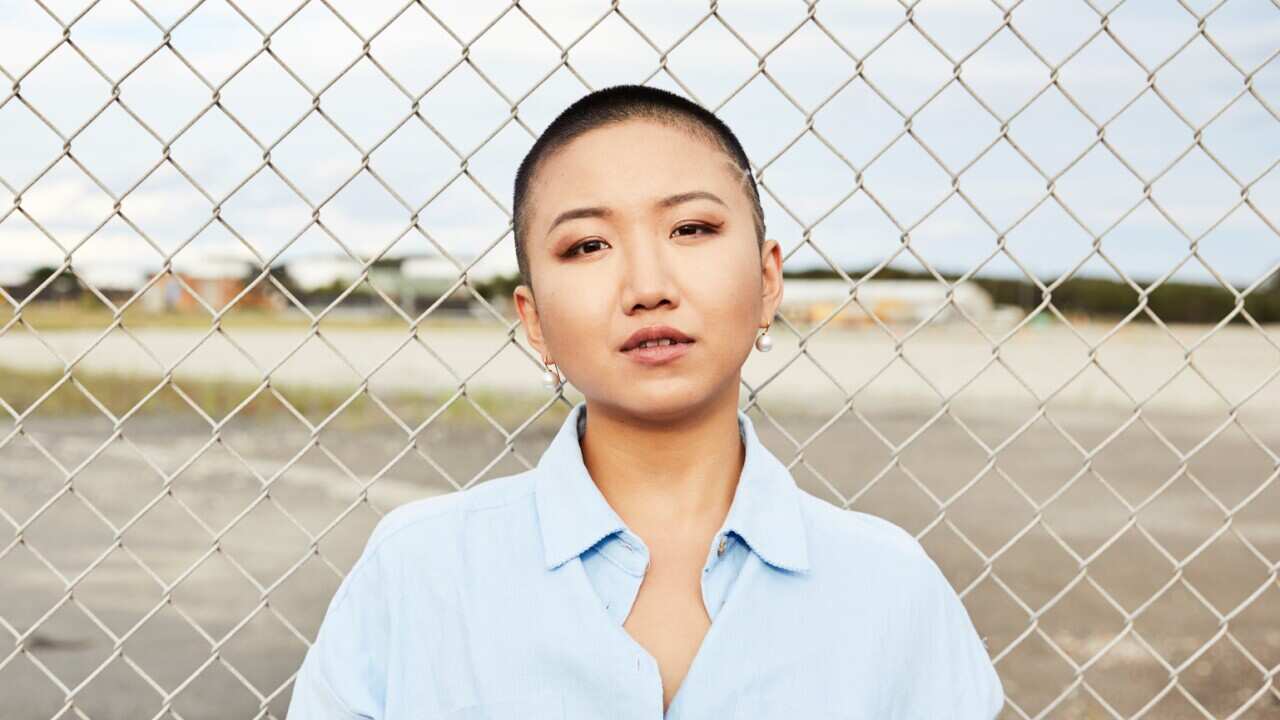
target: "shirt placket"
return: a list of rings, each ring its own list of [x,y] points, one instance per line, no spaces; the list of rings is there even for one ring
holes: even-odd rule
[[[586,574],[605,610],[616,624],[623,625],[633,606],[649,562],[649,552],[641,539],[626,528],[608,538],[583,557]],[[749,548],[731,531],[722,529],[712,540],[702,572],[701,587],[704,606],[713,623],[744,563]],[[697,702],[695,688],[685,688],[692,678],[691,674],[685,678],[675,701],[664,716],[664,720],[675,720],[692,712],[688,704]],[[644,652],[637,655],[636,671],[647,675],[641,681],[646,685],[653,685],[659,697],[662,689],[659,669],[655,661]]]

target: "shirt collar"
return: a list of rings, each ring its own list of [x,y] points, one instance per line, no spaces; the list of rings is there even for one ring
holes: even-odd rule
[[[552,569],[589,549],[608,536],[627,527],[599,490],[584,466],[579,438],[585,427],[586,407],[585,401],[574,406],[535,468],[535,499],[547,568]],[[746,448],[744,464],[723,528],[736,532],[763,561],[780,569],[803,572],[809,569],[806,532],[801,513],[799,491],[790,472],[758,439],[752,422],[742,411],[737,410],[739,431]]]

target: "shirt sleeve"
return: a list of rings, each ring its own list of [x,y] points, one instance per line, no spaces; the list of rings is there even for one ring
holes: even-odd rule
[[[913,609],[908,632],[910,652],[904,657],[903,688],[895,695],[903,710],[893,716],[906,720],[947,717],[957,720],[994,720],[1004,705],[1003,687],[986,648],[978,634],[962,601],[933,560],[923,553],[922,576],[916,596],[908,603]]]
[[[339,586],[328,607],[315,641],[307,652],[296,678],[286,720],[377,720],[383,717],[386,682],[386,655],[389,625],[387,597],[371,541],[361,557]]]

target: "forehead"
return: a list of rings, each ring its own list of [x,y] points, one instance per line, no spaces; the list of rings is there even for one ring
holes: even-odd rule
[[[684,128],[648,120],[630,120],[589,131],[574,139],[544,160],[535,177],[531,218],[535,232],[561,210],[582,206],[607,206],[640,211],[648,203],[675,192],[698,188],[714,192],[733,205],[741,193],[733,191],[741,182],[741,172],[731,158],[709,137]]]

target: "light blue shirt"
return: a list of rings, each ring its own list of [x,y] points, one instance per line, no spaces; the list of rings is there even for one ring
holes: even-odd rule
[[[579,444],[587,406],[575,405],[535,468],[461,491],[406,503],[380,520],[360,557],[334,595],[315,642],[306,654],[296,680],[288,720],[373,718],[391,720],[648,720],[865,718],[879,720],[991,720],[1003,705],[1003,687],[964,607],[942,573],[910,534],[884,519],[838,507],[798,489],[788,469],[760,443],[749,417],[737,412],[746,458],[729,512],[707,551],[700,591],[711,624],[667,712],[657,662],[623,627],[648,566],[649,550],[606,501],[585,468]]]

